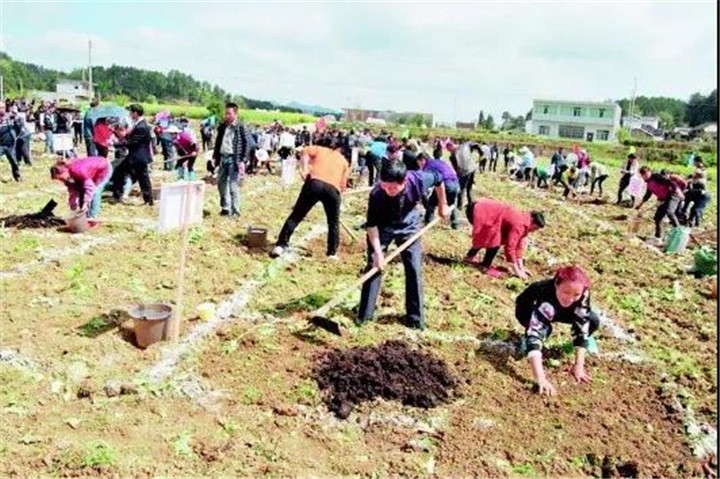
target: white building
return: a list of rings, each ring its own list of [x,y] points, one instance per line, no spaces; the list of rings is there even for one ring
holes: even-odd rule
[[[59,102],[64,100],[73,103],[89,100],[91,96],[90,83],[85,81],[69,80],[59,80],[56,85],[56,98]]]
[[[660,127],[660,119],[657,117],[643,116],[633,115],[633,118],[626,116],[621,119],[621,124],[623,128],[632,129],[643,129],[643,127],[649,127],[653,130],[658,130]]]
[[[595,102],[552,100],[533,99],[532,120],[526,126],[526,131],[541,136],[591,141],[597,140],[606,141],[617,141],[617,132],[620,126],[621,109],[619,105],[613,102]]]

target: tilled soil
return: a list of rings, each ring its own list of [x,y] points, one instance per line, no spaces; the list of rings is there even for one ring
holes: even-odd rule
[[[10,215],[1,219],[0,218],[0,223],[6,227],[10,227],[20,229],[53,228],[63,226],[67,223],[61,218],[53,215],[45,217],[37,214],[15,215]]]
[[[444,361],[419,350],[412,349],[406,342],[391,340],[377,346],[359,347],[343,350],[337,349],[324,353],[314,371],[314,376],[320,388],[327,393],[326,400],[329,409],[342,419],[347,418],[356,403],[372,400],[377,397],[398,401],[405,405],[429,408],[448,401],[452,396],[458,382],[447,366]]]

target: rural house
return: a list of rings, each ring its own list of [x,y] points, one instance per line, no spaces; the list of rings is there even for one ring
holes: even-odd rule
[[[599,102],[565,101],[537,99],[533,100],[532,117],[530,125],[525,128],[533,134],[555,138],[563,138],[592,141],[596,140],[607,141],[616,141],[616,137],[620,124],[621,109],[619,105],[613,102]]]

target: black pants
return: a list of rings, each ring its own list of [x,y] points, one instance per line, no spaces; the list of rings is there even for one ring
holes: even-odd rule
[[[193,172],[194,170],[194,164],[198,156],[195,155],[181,159],[176,160],[175,170],[181,167],[185,164],[186,164],[188,172]]]
[[[10,164],[13,177],[16,181],[20,181],[20,172],[19,167],[16,156],[15,151],[14,145],[10,146],[0,146],[0,160],[3,155],[7,157]]]
[[[688,218],[686,222],[688,226],[693,226],[698,227],[702,219],[704,211],[711,199],[711,195],[703,190],[691,190],[685,193],[685,200],[683,203],[681,211],[682,215]],[[689,217],[688,214],[688,209],[690,209]]]
[[[212,136],[208,136],[202,135],[202,145],[203,151],[208,151],[211,147],[212,140]]]
[[[605,174],[599,176],[594,179],[591,185],[591,186],[590,194],[592,195],[594,191],[596,185],[597,185],[599,190],[599,193],[602,197],[603,193],[603,186],[602,186],[605,180],[607,180],[608,176],[609,175]]]
[[[472,204],[472,190],[474,185],[475,177],[475,172],[462,176],[459,176],[458,210],[462,209],[463,205],[463,199],[466,194],[468,204]]]
[[[531,168],[527,167],[529,168],[524,168],[523,173],[523,177],[525,181],[531,182],[534,178],[534,168]]]
[[[548,188],[549,186],[547,178],[547,176],[543,177],[542,177],[536,173],[535,172],[536,179],[537,177],[537,182],[536,184],[538,188]]]
[[[77,146],[81,143],[83,139],[82,134],[82,124],[78,123],[74,123],[73,125],[73,129],[74,137],[73,136],[74,145]]]
[[[382,159],[371,152],[366,153],[366,165],[368,169],[368,181],[369,186],[373,186],[378,179],[379,181],[379,175]]]
[[[499,251],[500,247],[495,247],[491,248],[487,248],[482,262],[479,264],[483,267],[489,268],[492,264],[495,258]],[[479,252],[479,248],[471,248],[468,252],[466,256],[469,257],[474,257]]]
[[[556,166],[555,171],[552,177],[552,184],[555,185],[562,184],[562,174],[569,168],[565,165],[558,166]]]
[[[504,170],[506,173],[509,169],[510,157],[504,155]]]
[[[567,198],[572,191],[574,187],[574,184],[569,184],[563,180],[561,180],[561,183],[564,187],[563,198]]]
[[[671,196],[658,206],[654,216],[655,228],[655,238],[661,238],[661,227],[663,219],[667,216],[672,226],[676,227],[680,225],[677,215],[678,210],[680,206],[681,200],[678,196]]]
[[[141,189],[144,202],[149,205],[153,205],[152,186],[149,175],[148,164],[139,162],[135,163],[125,160],[118,167],[118,177],[123,179],[129,174],[133,180],[138,182]],[[113,195],[114,199],[118,200],[122,199],[124,184],[124,180],[113,182]]]
[[[109,150],[107,146],[104,146],[97,143],[95,143],[95,146],[97,151],[97,155],[103,157],[107,158],[109,153]]]
[[[618,192],[617,203],[621,203],[622,201],[622,197],[624,192],[630,184],[631,176],[630,174],[624,174],[620,179]]]
[[[327,250],[328,257],[337,253],[339,242],[339,233],[340,195],[339,191],[331,185],[322,181],[314,179],[308,179],[303,186],[291,213],[284,224],[277,241],[276,246],[287,247],[290,239],[297,226],[307,215],[317,202],[321,202],[324,208],[328,225]]]
[[[479,161],[479,172],[483,173],[485,171],[487,163],[488,160],[485,158],[481,158]]]
[[[489,171],[495,172],[497,171],[497,167],[498,159],[497,157],[494,157],[490,159],[489,167]]]
[[[26,165],[31,166],[32,164],[30,156],[30,139],[29,135],[24,137],[19,137],[16,141],[16,160],[19,165],[22,160]]]
[[[278,152],[279,156],[283,160],[287,159],[290,155],[292,151],[291,148],[287,147],[281,147]]]

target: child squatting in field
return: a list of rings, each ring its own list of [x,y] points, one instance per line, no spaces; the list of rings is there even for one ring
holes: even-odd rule
[[[555,395],[557,391],[554,385],[547,379],[542,363],[542,350],[544,341],[551,336],[553,323],[565,323],[571,325],[575,355],[575,362],[571,372],[578,382],[587,383],[592,381],[585,368],[585,352],[594,342],[593,334],[599,327],[599,317],[592,311],[590,303],[590,281],[587,275],[579,266],[566,266],[558,269],[554,278],[533,283],[519,295],[516,301],[516,319],[527,329],[523,341],[523,348],[526,352],[540,395]]]

